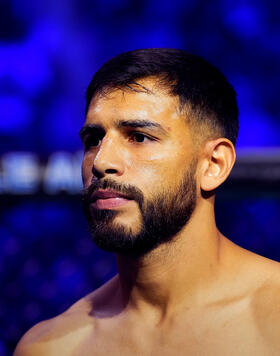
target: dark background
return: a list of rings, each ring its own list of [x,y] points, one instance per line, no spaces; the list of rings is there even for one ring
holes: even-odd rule
[[[60,314],[71,304],[101,284],[116,272],[113,256],[97,249],[90,240],[79,197],[80,182],[79,169],[81,150],[78,133],[84,119],[84,100],[86,88],[93,74],[103,62],[123,51],[146,47],[177,47],[201,55],[222,70],[237,90],[240,110],[240,134],[237,146],[238,163],[231,179],[217,194],[217,222],[222,232],[239,244],[263,255],[280,261],[280,137],[279,104],[280,84],[280,3],[273,0],[261,1],[222,0],[218,1],[186,0],[165,1],[161,0],[50,0],[43,2],[32,0],[1,0],[0,5],[0,272],[0,356],[11,355],[16,343],[26,330],[39,321]]]

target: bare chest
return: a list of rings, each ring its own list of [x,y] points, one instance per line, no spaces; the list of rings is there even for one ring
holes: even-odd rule
[[[271,356],[280,354],[280,349],[273,346],[264,336],[249,315],[237,316],[226,319],[210,314],[207,317],[184,321],[182,320],[178,323],[174,322],[164,328],[160,327],[152,329],[145,325],[139,326],[133,326],[124,322],[110,326],[102,326],[95,331],[94,335],[85,339],[73,355],[85,356],[132,355],[147,356],[196,355],[219,356],[236,355]]]

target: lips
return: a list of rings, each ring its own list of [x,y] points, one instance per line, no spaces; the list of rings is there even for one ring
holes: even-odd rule
[[[111,209],[116,208],[120,206],[122,206],[127,203],[132,199],[120,193],[110,190],[97,190],[92,194],[91,198],[92,206],[96,209]]]
[[[128,197],[127,196],[117,192],[110,190],[97,190],[92,194],[91,199],[93,202],[99,199],[123,198],[128,200],[132,199]]]

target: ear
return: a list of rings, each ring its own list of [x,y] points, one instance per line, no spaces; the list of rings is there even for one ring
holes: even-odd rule
[[[208,141],[205,146],[204,152],[201,165],[201,173],[200,186],[202,190],[207,191],[211,191],[215,189],[219,186],[226,180],[230,173],[235,162],[236,156],[235,149],[231,141],[225,138],[220,138],[213,141]]]

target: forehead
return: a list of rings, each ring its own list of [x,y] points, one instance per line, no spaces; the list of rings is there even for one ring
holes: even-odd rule
[[[147,91],[138,86],[131,86],[131,89],[116,89],[103,96],[98,95],[93,98],[90,104],[86,119],[87,124],[93,123],[105,125],[110,123],[111,121],[124,120],[152,120],[166,127],[170,126],[175,127],[179,125],[185,125],[186,121],[179,112],[179,99],[169,95],[162,90],[156,88],[155,83],[150,80],[143,80],[138,83],[148,89]]]

